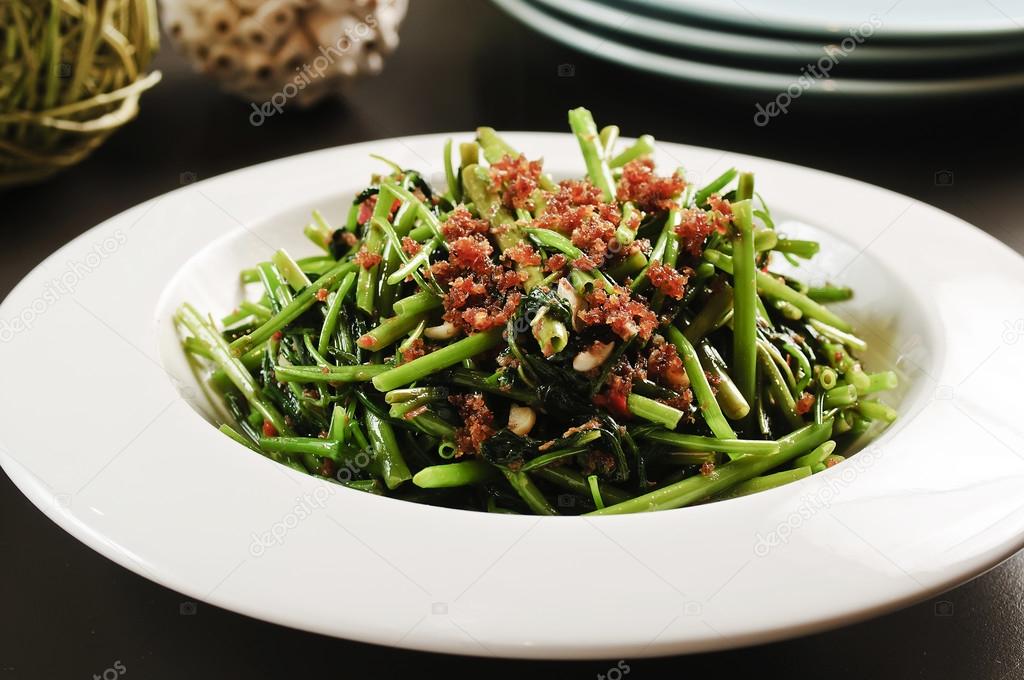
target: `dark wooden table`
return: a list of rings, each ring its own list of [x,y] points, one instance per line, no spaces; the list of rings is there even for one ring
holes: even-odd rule
[[[167,49],[159,59],[165,82],[143,98],[141,116],[83,164],[42,185],[0,193],[4,243],[0,253],[0,296],[58,246],[112,215],[188,181],[307,150],[396,135],[464,130],[484,122],[503,129],[565,130],[565,110],[578,105],[591,107],[599,121],[619,123],[626,134],[652,133],[659,138],[773,157],[854,177],[904,193],[959,215],[1024,253],[1022,158],[1021,95],[958,101],[819,103],[805,97],[764,129],[753,124],[755,97],[703,88],[644,75],[583,56],[527,30],[483,0],[421,0],[412,4],[401,47],[380,78],[362,82],[345,102],[326,104],[309,111],[288,110],[259,127],[250,126],[248,106],[222,95]],[[50,523],[0,474],[0,678],[89,678],[121,664],[126,678],[262,678],[330,674],[341,677],[429,677],[443,673],[489,677],[600,677],[613,665],[606,661],[573,664],[482,660],[385,649],[297,632],[190,601],[105,560]],[[715,654],[627,662],[635,678],[754,675],[778,668],[790,677],[867,678],[970,678],[979,680],[1024,677],[1021,596],[1024,559],[1020,553],[1000,567],[936,599],[862,624],[779,644]]]

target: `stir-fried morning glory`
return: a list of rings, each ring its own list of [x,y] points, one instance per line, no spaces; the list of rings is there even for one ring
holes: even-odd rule
[[[692,186],[680,171],[659,174],[652,159],[656,141],[646,134],[631,144],[618,142],[618,127],[597,128],[589,110],[571,110],[568,122],[579,143],[585,177],[555,182],[538,159],[530,159],[489,128],[478,128],[476,140],[444,145],[445,189],[436,189],[419,172],[386,162],[387,174],[376,175],[334,225],[317,211],[304,231],[320,253],[298,260],[281,250],[240,274],[251,296],[218,323],[185,303],[176,315],[186,351],[234,419],[221,428],[229,437],[278,462],[354,489],[420,502],[499,513],[616,514],[666,509],[746,495],[802,479],[844,460],[836,453],[875,424],[885,427],[897,416],[876,394],[898,386],[892,371],[868,373],[856,357],[867,345],[830,305],[852,297],[849,287],[810,286],[771,270],[774,252],[794,263],[814,257],[820,245],[779,234],[750,174],[731,169],[704,186]]]

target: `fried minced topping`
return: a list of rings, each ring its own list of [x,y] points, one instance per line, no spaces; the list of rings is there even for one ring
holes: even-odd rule
[[[534,195],[538,188],[538,184],[542,169],[542,162],[538,160],[532,161],[528,160],[525,155],[521,154],[515,158],[506,155],[498,162],[491,164],[490,171],[492,189],[501,196],[502,203],[506,208],[534,210]]]
[[[681,300],[686,292],[686,285],[692,272],[689,268],[685,268],[682,272],[670,266],[663,265],[659,262],[653,262],[648,269],[648,277],[652,285],[663,294],[676,300]]]
[[[557,191],[545,193],[546,201],[544,211],[533,223],[535,227],[549,229],[569,237],[572,243],[585,253],[585,257],[576,259],[573,264],[581,269],[589,270],[601,265],[617,248],[613,246],[616,230],[623,216],[617,204],[603,201],[601,191],[587,180],[568,180],[560,183]]]
[[[601,324],[606,325],[617,335],[624,340],[637,336],[646,342],[658,325],[658,318],[644,301],[633,298],[629,289],[622,286],[612,285],[609,291],[604,287],[598,287],[586,295],[586,301],[589,308],[579,312],[578,316],[581,322],[589,326]]]
[[[431,272],[435,280],[448,287],[443,297],[444,319],[466,333],[485,331],[505,324],[515,312],[521,299],[521,291],[526,275],[493,260],[494,249],[487,237],[487,221],[473,219],[465,208],[458,208],[444,224],[442,230],[449,242],[448,259],[431,265]]]
[[[463,426],[456,431],[457,456],[476,453],[480,451],[482,444],[496,432],[494,425],[495,417],[481,393],[474,393],[453,395],[449,396],[449,401],[456,409],[463,422]]]
[[[364,245],[355,256],[355,262],[364,269],[369,270],[381,262],[382,258],[381,254],[369,252]]]
[[[659,176],[654,173],[654,161],[645,157],[630,162],[623,166],[622,175],[617,187],[617,197],[619,201],[632,201],[644,212],[661,212],[671,209],[686,186],[685,180],[679,175]]]
[[[414,338],[408,345],[401,349],[401,353],[402,361],[407,363],[423,356],[427,353],[425,342],[422,338]]]
[[[490,228],[487,220],[474,218],[468,209],[460,205],[453,210],[441,227],[441,231],[446,241],[451,242],[463,237],[486,235]]]
[[[418,253],[422,250],[422,244],[407,236],[403,236],[401,240],[402,248],[403,252],[410,256],[416,255]]]
[[[695,257],[700,256],[705,240],[715,230],[715,226],[709,216],[704,210],[688,208],[682,211],[679,224],[675,228],[675,233],[680,237],[682,249]]]
[[[541,258],[539,253],[528,243],[522,242],[508,249],[502,254],[503,258],[510,260],[522,266],[536,266],[541,264]]]
[[[656,341],[648,356],[647,365],[647,372],[649,377],[656,382],[675,391],[679,391],[689,386],[689,380],[684,368],[681,358],[675,345],[666,342],[658,336],[654,336],[661,342]]]
[[[567,266],[568,260],[564,254],[560,253],[555,253],[547,258],[545,265],[545,270],[552,273],[561,271]]]
[[[717,194],[713,194],[709,197],[708,202],[711,212],[711,217],[716,229],[720,232],[724,233],[733,217],[733,213],[730,201],[721,197]]]

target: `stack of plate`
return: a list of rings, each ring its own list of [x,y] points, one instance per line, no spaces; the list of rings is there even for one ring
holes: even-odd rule
[[[554,39],[594,55],[648,71],[686,80],[760,91],[799,94],[911,96],[987,92],[1024,87],[1024,0],[715,0],[493,0],[502,8],[528,25]]]

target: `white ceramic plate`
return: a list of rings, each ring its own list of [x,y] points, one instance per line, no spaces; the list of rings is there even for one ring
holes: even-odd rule
[[[1024,26],[1024,0],[813,0],[744,0],[740,2],[719,2],[715,0],[627,0],[627,4],[643,5],[656,10],[702,20],[731,24],[746,30],[769,31],[818,35],[842,35],[874,16],[882,20],[886,26],[885,37],[903,39],[983,39],[989,37],[1019,34]]]
[[[585,28],[554,15],[530,0],[492,0],[498,5],[528,26],[555,40],[594,56],[660,75],[721,87],[755,91],[770,94],[779,94],[798,88],[801,96],[878,96],[893,98],[976,94],[1014,89],[1024,86],[1024,72],[1019,71],[948,78],[910,79],[883,79],[834,77],[811,81],[810,87],[800,87],[799,80],[803,72],[799,67],[790,72],[749,69],[683,58],[628,42],[627,36],[606,37],[590,32]]]
[[[767,59],[791,65],[795,70],[826,55],[826,46],[839,47],[848,34],[824,34],[816,40],[809,36],[754,35],[691,24],[684,15],[670,19],[646,15],[598,0],[537,0],[537,4],[563,13],[611,32],[626,34],[626,40],[652,40],[673,49],[705,52],[758,62]],[[882,21],[871,27],[872,37],[842,57],[845,72],[851,66],[881,69],[880,75],[888,78],[892,66],[920,66],[938,70],[960,66],[966,61],[990,60],[1000,57],[1019,55],[1024,49],[1024,44],[1018,39],[1004,40],[987,39],[979,42],[928,44],[915,43],[894,45],[878,40],[888,34],[888,27]]]
[[[370,142],[287,158],[193,184],[133,208],[84,234],[43,262],[0,305],[0,359],[6,389],[0,391],[0,459],[7,474],[44,513],[82,542],[127,568],[196,599],[279,624],[357,640],[434,651],[514,657],[634,657],[748,645],[849,623],[934,594],[993,566],[1024,544],[1024,432],[1015,407],[1024,369],[1024,260],[991,238],[944,212],[888,191],[813,170],[706,149],[661,143],[658,160],[664,168],[682,164],[697,184],[733,165],[751,170],[787,232],[820,236],[824,252],[805,276],[855,285],[857,297],[841,309],[873,346],[866,358],[872,368],[896,367],[904,377],[898,425],[845,463],[788,487],[732,501],[646,515],[594,518],[505,516],[428,507],[354,492],[292,471],[227,440],[207,420],[216,418],[180,354],[169,317],[185,298],[219,316],[238,300],[237,270],[284,245],[297,257],[309,253],[299,232],[315,206],[336,221],[377,164],[367,154],[378,153],[439,178],[443,135]],[[508,141],[561,176],[578,176],[584,168],[572,136],[513,132]]]

